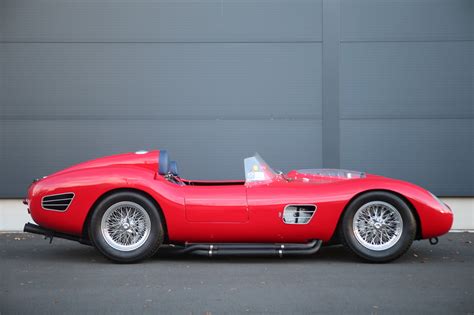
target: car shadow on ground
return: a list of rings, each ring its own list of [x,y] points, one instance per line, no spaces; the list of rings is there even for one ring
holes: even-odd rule
[[[24,259],[37,262],[59,260],[63,263],[71,262],[78,263],[87,263],[110,264],[111,262],[104,257],[93,247],[63,240],[54,239],[52,244],[38,237],[28,235],[19,237],[12,233],[10,237],[4,235],[6,243],[2,243],[2,256],[7,259]],[[282,258],[275,256],[218,256],[210,257],[176,253],[174,249],[168,246],[162,248],[152,257],[141,263],[175,262],[206,263],[212,262],[224,264],[237,264],[242,263],[265,264],[296,263],[308,262],[317,263],[363,263],[360,259],[339,244],[330,246],[324,246],[315,254],[308,256],[283,256]],[[396,260],[397,263],[409,263],[437,261],[462,261],[467,257],[463,257],[464,248],[472,246],[470,240],[462,240],[463,247],[456,249],[451,247],[454,243],[449,236],[442,240],[445,246],[431,246],[425,241],[415,241],[411,248],[403,256]]]
[[[316,264],[343,264],[366,263],[340,245],[323,246],[316,254],[305,256],[285,256],[281,257],[269,255],[270,256],[254,256],[250,255],[240,256],[217,256],[211,257],[176,253],[172,248],[162,248],[152,257],[140,262],[142,264],[152,264],[161,262],[174,263],[172,262],[181,263],[206,264],[210,263],[227,264],[299,264],[309,262]],[[116,264],[103,256],[94,248],[90,246],[81,245],[69,246],[68,247],[51,245],[38,252],[29,254],[25,252],[22,256],[30,261],[47,261],[60,259],[62,263],[97,264]],[[437,253],[426,250],[417,250],[416,254],[412,248],[404,255],[395,261],[398,263],[412,263],[418,261],[424,262],[430,260],[440,260],[444,253]]]

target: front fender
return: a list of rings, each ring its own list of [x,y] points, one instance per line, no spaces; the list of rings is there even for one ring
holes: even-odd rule
[[[419,224],[421,228],[420,234],[423,239],[440,236],[448,232],[451,228],[453,221],[453,214],[450,208],[446,205],[441,204],[432,196],[430,192],[423,188],[411,183],[399,180],[376,176],[372,176],[364,180],[360,180],[364,182],[360,187],[363,188],[358,191],[356,195],[369,191],[376,190],[382,190],[392,192],[400,195],[406,199],[413,207],[419,219]]]

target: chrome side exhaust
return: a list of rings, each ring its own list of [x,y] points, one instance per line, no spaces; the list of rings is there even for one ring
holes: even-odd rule
[[[187,253],[204,256],[239,256],[243,255],[264,256],[275,255],[280,257],[298,255],[310,255],[316,253],[320,248],[322,244],[322,240],[314,240],[310,242],[303,244],[292,243],[288,244],[280,244],[264,243],[260,244],[246,243],[228,243],[206,244],[190,244],[176,250],[176,253]]]

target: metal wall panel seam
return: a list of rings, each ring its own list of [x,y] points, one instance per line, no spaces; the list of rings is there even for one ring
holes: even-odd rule
[[[339,63],[341,23],[340,0],[323,0],[323,24],[322,71],[323,100],[322,103],[322,156],[323,167],[328,168],[339,168],[340,164],[340,139],[339,116]]]

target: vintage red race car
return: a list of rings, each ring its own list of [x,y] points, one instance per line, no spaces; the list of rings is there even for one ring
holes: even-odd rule
[[[432,242],[450,230],[453,220],[452,210],[430,192],[411,183],[355,171],[324,169],[293,170],[286,174],[274,172],[258,154],[244,160],[245,180],[215,181],[199,181],[183,179],[178,174],[176,162],[170,161],[165,150],[148,152],[142,151],[100,158],[73,166],[33,182],[29,188],[26,203],[33,219],[38,225],[27,223],[24,230],[28,232],[74,240],[93,245],[106,257],[117,262],[135,262],[151,256],[163,245],[171,245],[178,252],[205,255],[302,255],[315,253],[323,243],[340,242],[362,259],[374,262],[386,262],[397,258],[406,252],[415,239],[428,239]]]

